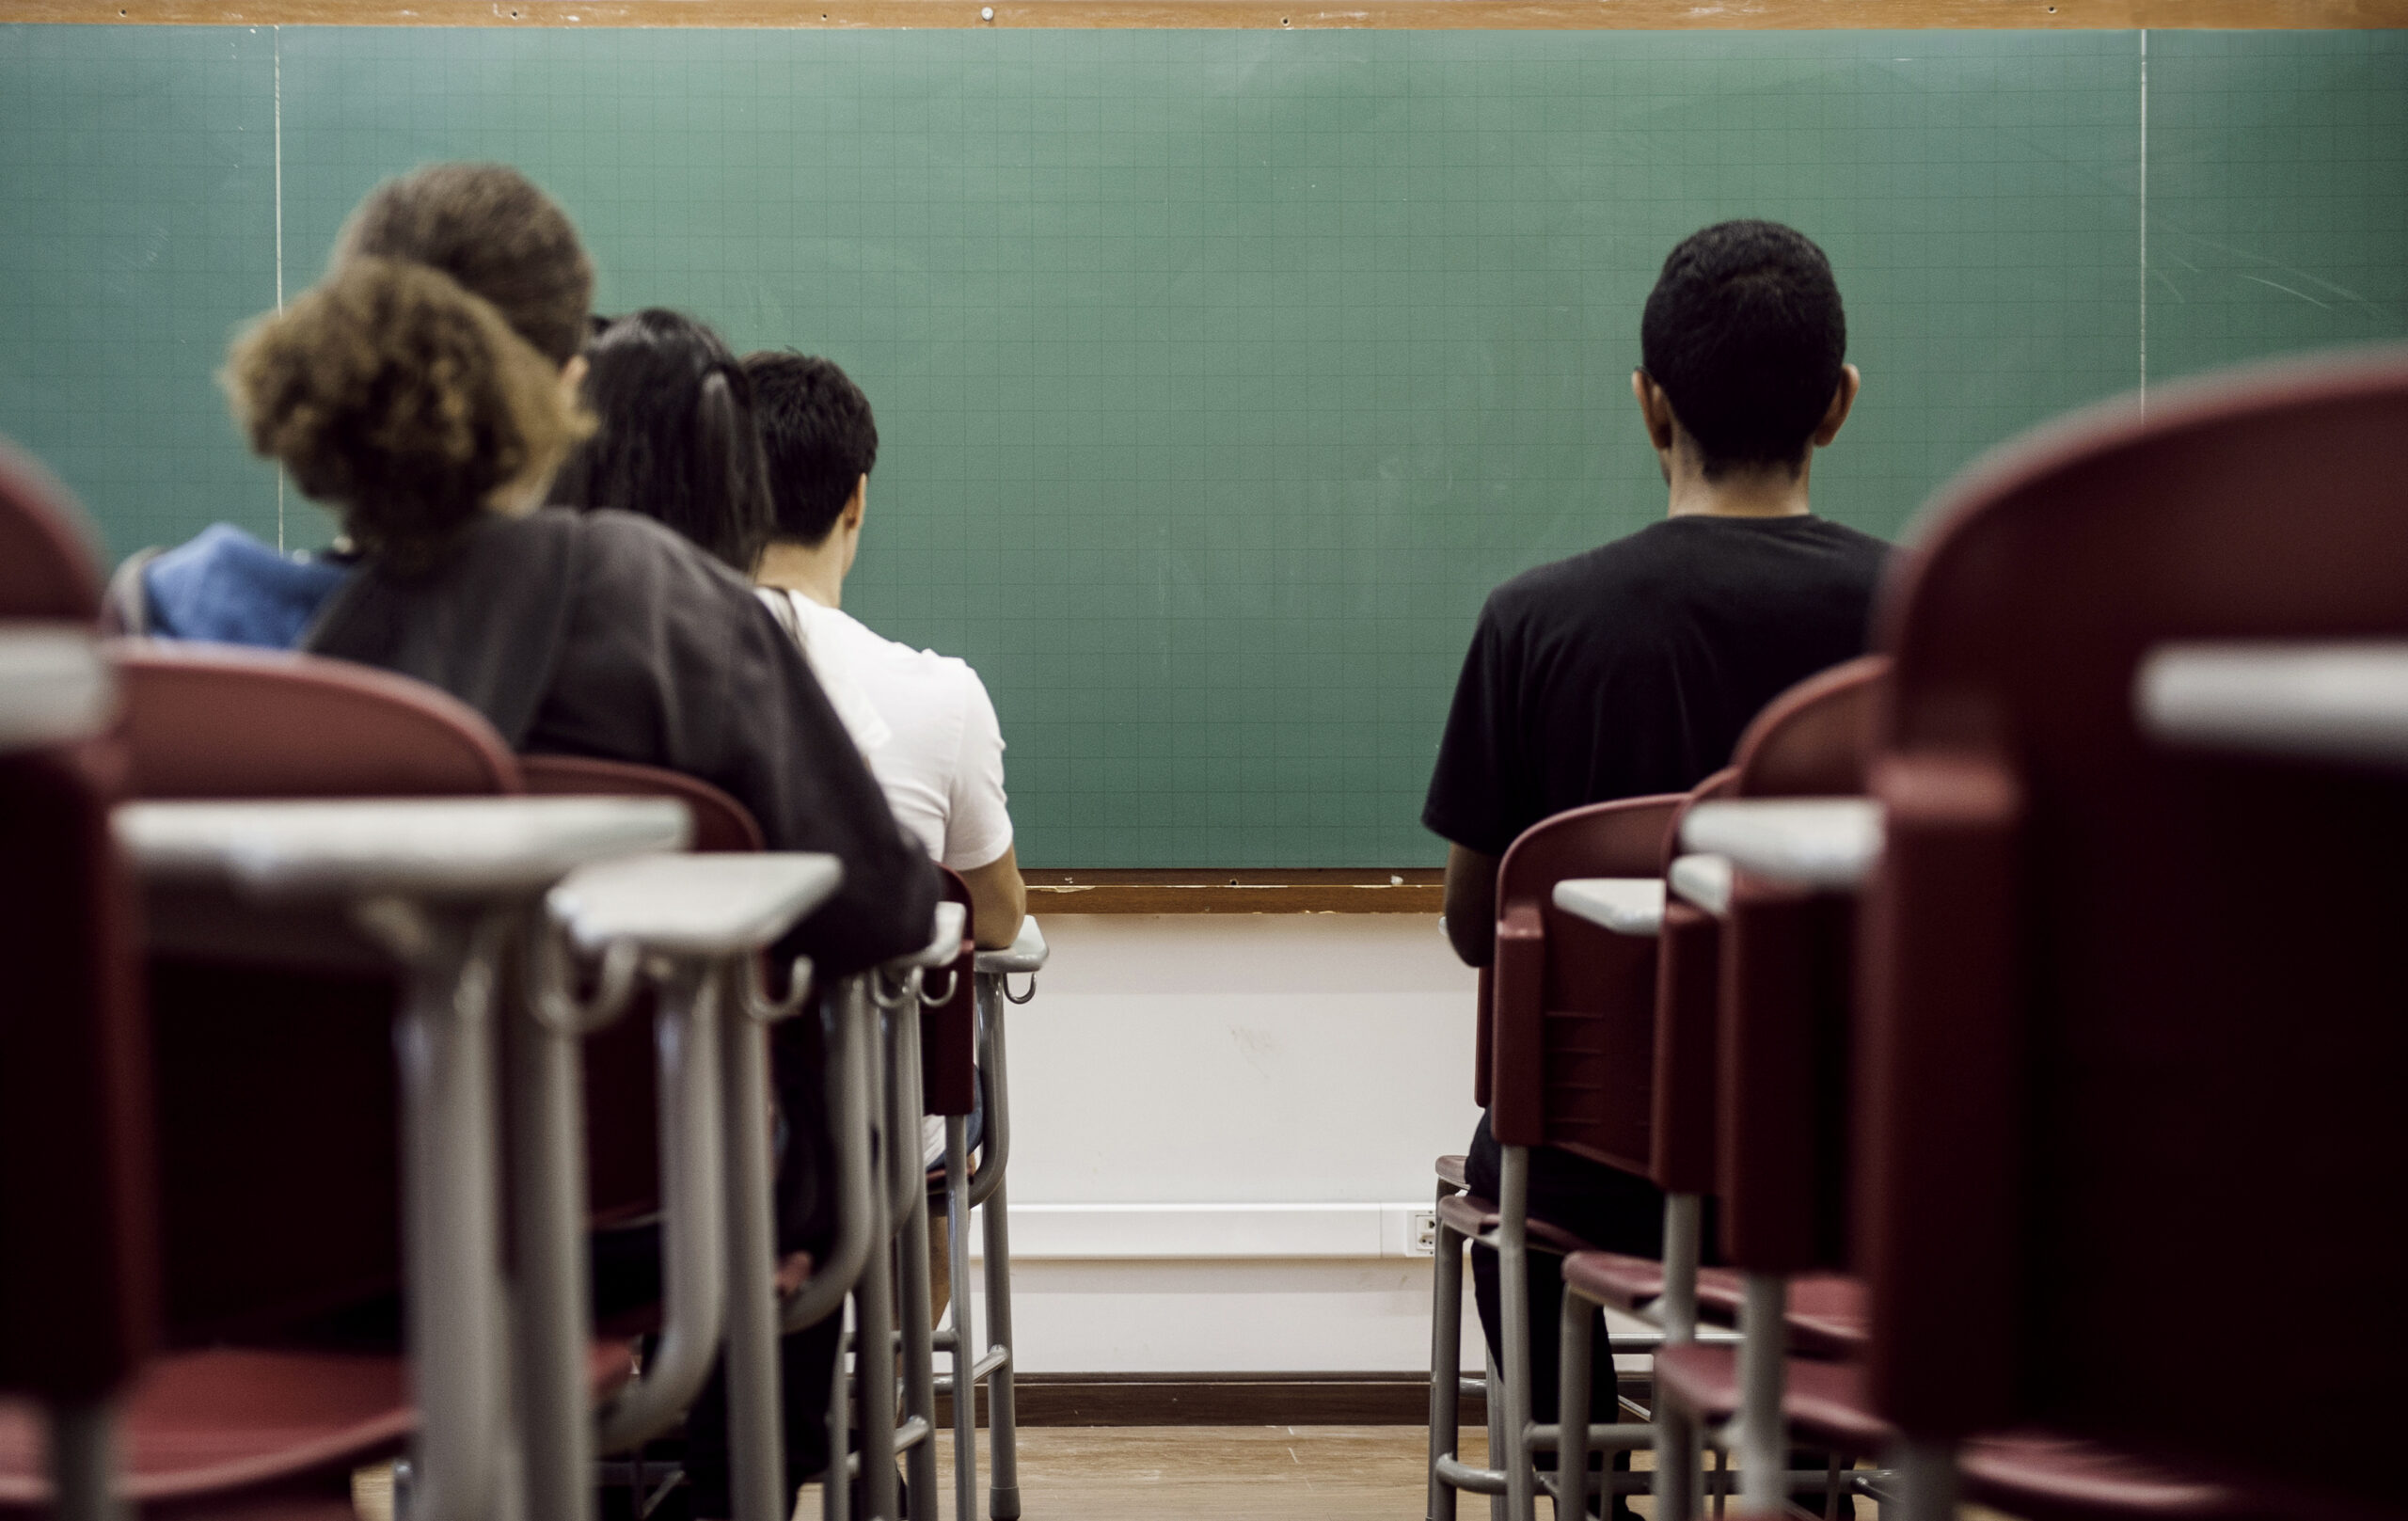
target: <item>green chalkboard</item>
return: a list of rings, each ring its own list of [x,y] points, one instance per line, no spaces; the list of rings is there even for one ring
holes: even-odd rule
[[[525,166],[570,207],[600,264],[605,309],[676,304],[715,321],[738,347],[793,344],[838,358],[871,394],[884,436],[866,547],[848,604],[878,628],[973,659],[1003,714],[1023,861],[1051,866],[1406,865],[1437,859],[1418,807],[1457,660],[1485,589],[1516,570],[1635,529],[1661,511],[1662,492],[1626,400],[1640,304],[1666,248],[1699,224],[1739,214],[1784,218],[1818,238],[1836,262],[1867,388],[1853,423],[1815,469],[1820,510],[1885,535],[1978,451],[2067,406],[2235,358],[2408,333],[2408,39],[2398,33],[762,32],[0,26],[0,427],[46,457],[86,499],[116,553],[229,518],[295,546],[323,541],[326,521],[237,446],[211,378],[235,324],[315,277],[342,215],[377,179],[436,157],[496,157]]]

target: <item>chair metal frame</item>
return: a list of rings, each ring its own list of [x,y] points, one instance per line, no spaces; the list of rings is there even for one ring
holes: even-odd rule
[[[1545,819],[1523,833],[1500,863],[1496,958],[1481,974],[1475,1099],[1488,1107],[1501,1147],[1496,1228],[1471,1234],[1473,1204],[1456,1158],[1442,1159],[1436,1175],[1427,1521],[1454,1521],[1459,1490],[1492,1496],[1492,1511],[1515,1521],[1530,1521],[1543,1487],[1567,1506],[1579,1508],[1590,1485],[1584,1458],[1576,1474],[1560,1464],[1552,1481],[1538,1473],[1533,1454],[1558,1450],[1560,1425],[1529,1418],[1529,1306],[1521,1289],[1533,1243],[1528,1208],[1529,1146],[1564,1139],[1557,1131],[1597,1124],[1599,1099],[1574,1116],[1568,1098],[1550,1101],[1533,1069],[1545,1060],[1544,1018],[1550,962],[1545,943],[1554,885],[1579,868],[1555,856],[1574,854],[1607,875],[1626,876],[1654,867],[1676,798],[1648,797],[1591,805]],[[1504,1366],[1485,1370],[1493,1448],[1486,1466],[1467,1466],[1458,1458],[1464,1252],[1476,1244],[1498,1252]],[[1593,1430],[1594,1445],[1634,1448],[1656,1445],[1656,1429],[1644,1420]],[[1508,893],[1526,859],[1547,859],[1545,904]],[[1614,1352],[1650,1352],[1663,1340],[1663,1332],[1610,1333],[1608,1345]],[[1575,1251],[1578,1243],[1540,1222],[1545,1250]],[[1577,1146],[1603,1161],[1599,1140],[1584,1131]],[[1625,1078],[1624,1098],[1645,1094],[1647,1084]],[[1581,1409],[1586,1412],[1587,1340],[1583,1340]],[[1608,1487],[1619,1487],[1624,1479],[1608,1474]]]
[[[957,960],[965,942],[966,912],[958,903],[939,902],[933,938],[924,950],[847,981],[851,1001],[871,1010],[879,1038],[863,1041],[874,1101],[879,1159],[868,1185],[864,1260],[850,1286],[854,1329],[841,1345],[852,1354],[851,1378],[840,1349],[829,1413],[830,1462],[822,1497],[829,1521],[851,1517],[851,1486],[862,1485],[861,1513],[868,1521],[900,1521],[895,1462],[900,1454],[911,1464],[914,1491],[935,1497],[934,1378],[926,1180],[920,1140],[923,1110],[920,1015],[924,974]],[[791,1303],[784,1319],[787,1330],[810,1323]],[[860,1447],[847,1454],[848,1426],[860,1425]],[[903,1419],[894,1418],[899,1370]]]
[[[986,1109],[977,1174],[968,1176],[968,1116],[945,1116],[944,1193],[947,1213],[951,1324],[936,1332],[933,1347],[948,1355],[951,1370],[934,1386],[952,1399],[956,1514],[960,1521],[975,1516],[977,1480],[976,1412],[979,1388],[987,1390],[991,1472],[988,1501],[990,1521],[1014,1521],[1022,1513],[1018,1471],[1006,1173],[1010,1155],[1008,1081],[1004,1026],[1006,1006],[1030,1002],[1050,952],[1036,919],[1024,916],[1019,936],[1006,949],[976,951],[972,960],[979,1073],[985,1087]],[[988,1328],[982,1346],[974,1328],[974,1291],[968,1261],[968,1214],[979,1210]],[[1012,974],[1029,975],[1029,992],[1015,998],[1008,988]]]

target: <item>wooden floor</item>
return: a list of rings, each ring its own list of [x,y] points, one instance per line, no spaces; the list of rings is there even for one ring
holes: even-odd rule
[[[1032,1521],[1417,1521],[1425,1514],[1426,1431],[1400,1426],[1324,1427],[1031,1428],[1020,1434],[1024,1515]],[[952,1518],[950,1448],[944,1445],[941,1461],[943,1516]],[[820,1521],[820,1497],[816,1487],[805,1490],[797,1521]],[[1465,1497],[1458,1510],[1463,1521],[1486,1521],[1487,1504],[1478,1497]],[[1465,1461],[1484,1461],[1485,1433],[1465,1431]],[[1967,1507],[1963,1521],[2004,1521],[1993,1513]],[[1639,1515],[1652,1514],[1652,1502],[1642,1496],[1632,1502]],[[1861,1500],[1858,1514],[1870,1518],[1874,1506]]]
[[[1053,1427],[1022,1429],[1019,1442],[1024,1515],[1031,1521],[1418,1521],[1425,1510],[1426,1430],[1416,1427]],[[943,1514],[952,1518],[950,1442],[940,1446]],[[819,1497],[816,1487],[806,1490],[798,1521],[820,1521]],[[1465,1461],[1484,1461],[1485,1434],[1467,1430]],[[1483,1505],[1463,1507],[1464,1521],[1485,1521]],[[981,1431],[982,1480],[987,1450]]]
[[[1046,1427],[1022,1430],[1020,1442],[1023,1508],[1027,1521],[1418,1521],[1425,1513],[1426,1434],[1421,1428],[1402,1426],[1321,1427]],[[388,1489],[373,1483],[356,1497],[363,1521],[384,1521],[390,1516]],[[942,1515],[952,1521],[950,1441],[940,1444]],[[816,1485],[801,1494],[795,1521],[820,1521],[823,1502]],[[1464,1431],[1465,1461],[1484,1461],[1485,1436],[1477,1428]],[[1458,1509],[1462,1521],[1486,1521],[1487,1505],[1467,1496]],[[1963,1521],[2004,1521],[1993,1513],[1967,1507]],[[1652,1514],[1652,1501],[1640,1496],[1632,1507],[1641,1516]],[[1870,1518],[1873,1507],[1861,1501],[1858,1513]]]

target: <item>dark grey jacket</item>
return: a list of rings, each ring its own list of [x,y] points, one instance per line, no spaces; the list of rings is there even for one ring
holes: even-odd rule
[[[839,975],[921,947],[927,940],[938,879],[924,852],[897,827],[876,783],[796,647],[743,580],[670,530],[636,514],[546,509],[523,517],[482,519],[426,573],[404,577],[370,560],[330,599],[302,641],[305,651],[380,667],[438,686],[484,714],[514,751],[608,758],[677,770],[720,786],[753,814],[770,849],[829,852],[844,863],[842,889],[780,949],[809,956],[825,974]]]

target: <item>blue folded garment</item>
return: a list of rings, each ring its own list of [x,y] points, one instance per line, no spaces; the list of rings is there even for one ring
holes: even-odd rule
[[[150,633],[159,637],[288,649],[295,647],[326,600],[349,577],[350,566],[317,554],[286,555],[233,525],[214,524],[190,541],[153,559],[141,570]]]

